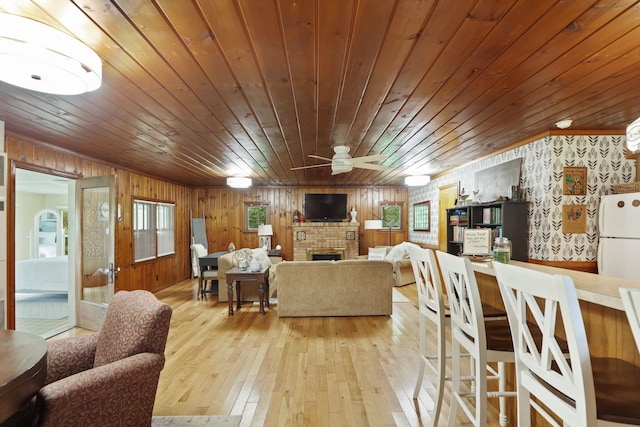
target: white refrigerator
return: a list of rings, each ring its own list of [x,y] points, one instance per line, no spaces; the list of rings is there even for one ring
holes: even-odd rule
[[[598,220],[599,230],[598,255],[597,259],[598,273],[605,275],[637,280],[640,280],[640,193],[628,193],[624,194],[606,195],[601,197]]]

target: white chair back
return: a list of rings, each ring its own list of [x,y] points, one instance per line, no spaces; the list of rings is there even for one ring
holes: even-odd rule
[[[620,293],[627,317],[639,352],[640,352],[640,289],[626,288],[620,288]]]
[[[588,345],[583,321],[574,285],[569,276],[553,275],[508,264],[494,263],[494,268],[511,327],[516,361],[518,427],[530,426],[531,420],[530,408],[533,408],[552,424],[579,427],[596,425],[595,393]],[[564,353],[555,335],[557,326],[563,326],[569,353]],[[535,402],[541,402],[565,424],[552,423],[549,412]],[[539,348],[532,337],[541,332],[544,337]],[[540,330],[532,332],[532,324]]]
[[[485,325],[481,302],[474,272],[468,259],[437,251],[437,256],[447,293],[451,318],[453,340],[457,340],[470,353],[475,355],[480,353],[479,349],[486,349]]]
[[[444,316],[445,310],[443,288],[439,270],[434,252],[429,249],[410,247],[408,250],[415,278],[418,293],[419,309],[421,313],[434,321],[440,321],[441,316]]]
[[[429,366],[436,376],[434,383],[433,408],[431,412],[431,426],[436,426],[439,418],[443,400],[446,363],[446,339],[445,328],[449,322],[445,312],[442,283],[435,255],[432,250],[409,246],[408,250],[415,279],[418,293],[418,300],[420,328],[420,364],[413,395],[414,399],[418,398],[424,376],[425,367]],[[428,346],[427,336],[433,329],[427,329],[427,321],[432,322],[435,328],[435,345]]]

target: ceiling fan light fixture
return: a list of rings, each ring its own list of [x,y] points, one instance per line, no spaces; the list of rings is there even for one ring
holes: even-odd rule
[[[572,120],[570,119],[566,119],[556,122],[555,125],[560,129],[564,129],[569,128],[572,124]]]
[[[243,177],[228,177],[226,180],[228,186],[232,188],[247,188],[251,186],[252,182],[251,178]]]
[[[412,175],[404,177],[404,181],[405,185],[410,186],[423,186],[430,182],[430,176],[426,175]]]
[[[75,95],[95,90],[101,86],[102,76],[102,63],[100,57],[89,47],[72,36],[38,21],[23,17],[6,13],[0,13],[0,72],[0,80],[19,87],[40,92],[61,95]]]

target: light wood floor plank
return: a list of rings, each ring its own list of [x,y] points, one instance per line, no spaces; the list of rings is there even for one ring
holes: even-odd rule
[[[423,426],[430,420],[429,408],[433,405],[429,392],[432,387],[428,374],[423,383],[423,388],[417,401],[412,398],[418,365],[419,327],[415,284],[397,289],[412,302],[393,304],[393,315],[387,316],[320,318],[277,318],[277,303],[266,309],[264,317],[258,313],[259,306],[246,303],[231,317],[227,316],[228,304],[217,302],[217,296],[209,295],[205,301],[196,299],[196,281],[186,281],[158,292],[156,296],[174,308],[166,351],[166,365],[161,374],[154,410],[154,415],[243,415],[241,426]],[[446,425],[450,396],[446,390],[439,427]],[[85,330],[75,328],[54,338],[87,334]],[[498,426],[495,410],[490,411],[489,426]]]

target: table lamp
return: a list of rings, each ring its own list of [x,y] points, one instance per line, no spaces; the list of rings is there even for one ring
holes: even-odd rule
[[[264,248],[268,251],[271,249],[271,237],[273,233],[272,225],[268,224],[263,224],[258,226],[259,247]]]

